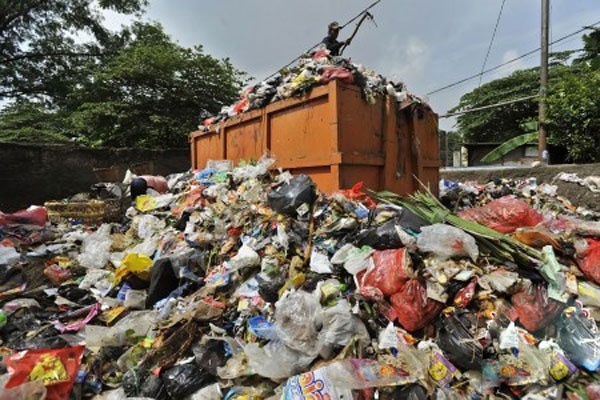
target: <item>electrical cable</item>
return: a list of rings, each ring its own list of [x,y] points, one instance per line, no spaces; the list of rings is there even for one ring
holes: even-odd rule
[[[265,81],[278,74],[282,70],[290,66],[302,57],[302,56],[321,44],[321,41],[319,41],[298,56],[282,67],[275,72],[263,79],[262,81]],[[383,0],[377,0],[357,14],[357,15],[342,25],[340,27],[340,31],[341,30],[359,18],[365,13],[374,7]]]
[[[499,107],[529,100],[539,97],[539,95],[533,95],[525,97],[498,103],[470,109],[453,113],[446,114],[438,117],[441,118],[448,118],[459,115],[467,114],[473,112],[480,111],[492,108]]]
[[[427,96],[440,92],[469,81],[477,78],[481,75],[489,73],[524,58],[536,53],[541,50],[541,47],[537,47],[539,48],[530,51],[496,66],[479,73],[460,80],[437,89],[427,93]],[[556,40],[551,42],[550,44],[556,44],[581,33],[600,24],[600,21],[597,21],[578,30],[562,37]]]
[[[500,8],[499,12],[493,32],[487,51],[484,61],[482,65],[481,72],[479,78],[479,86],[481,86],[482,79],[483,75],[483,71],[484,71],[495,39],[504,8],[505,6],[506,0],[503,0]]]

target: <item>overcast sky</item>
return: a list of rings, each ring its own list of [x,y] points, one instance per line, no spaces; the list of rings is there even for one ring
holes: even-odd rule
[[[405,82],[411,92],[421,95],[480,71],[500,8],[503,0],[383,0],[371,11],[378,26],[365,22],[352,44],[344,53],[355,62],[369,66],[385,76]],[[272,73],[325,36],[327,24],[334,20],[344,23],[375,0],[177,0],[150,0],[150,6],[145,18],[160,22],[171,36],[183,46],[203,45],[207,53],[219,58],[229,57],[236,67],[259,79]],[[507,0],[487,66],[492,67],[540,46],[540,0]],[[600,20],[600,0],[551,0],[551,39],[555,39]],[[433,109],[441,115],[457,103],[461,95],[477,87],[478,79],[454,88],[428,97]],[[483,82],[509,74],[516,69],[533,66],[540,62],[538,53],[483,77]],[[555,51],[581,47],[581,40],[577,37],[551,47]],[[107,18],[107,24],[116,27],[127,20],[111,14]],[[440,120],[441,129],[451,129],[453,120]],[[343,40],[353,31],[353,24],[339,34]]]

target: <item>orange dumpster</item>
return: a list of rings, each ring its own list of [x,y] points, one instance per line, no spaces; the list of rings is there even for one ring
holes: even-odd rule
[[[408,194],[419,188],[418,179],[430,187],[437,195],[439,175],[438,119],[436,114],[425,104],[413,103],[398,104],[395,98],[389,96],[378,98],[375,104],[368,104],[363,98],[359,87],[331,80],[327,85],[316,87],[306,96],[275,102],[263,108],[238,115],[212,127],[208,132],[198,131],[190,133],[192,169],[203,169],[209,160],[229,159],[236,163],[242,160],[258,159],[268,151],[277,159],[276,166],[295,174],[308,173],[322,191],[329,192],[339,189],[348,189],[359,181],[365,181],[365,187],[375,190],[388,190],[403,194]]]

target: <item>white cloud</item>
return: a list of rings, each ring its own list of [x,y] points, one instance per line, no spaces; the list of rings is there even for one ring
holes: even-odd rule
[[[388,66],[390,73],[390,78],[394,80],[399,80],[408,83],[421,80],[430,55],[430,49],[423,40],[416,36],[402,37],[398,35],[393,35],[390,39],[388,50],[380,64],[384,63]]]

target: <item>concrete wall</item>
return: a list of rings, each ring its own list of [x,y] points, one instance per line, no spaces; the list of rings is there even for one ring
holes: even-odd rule
[[[121,180],[127,168],[131,167],[138,173],[165,175],[169,173],[187,171],[190,167],[189,149],[172,149],[162,150],[102,148],[94,149],[68,145],[40,145],[5,143],[0,143],[0,211],[8,212],[34,204],[41,204],[45,201],[65,198],[79,192],[89,191],[91,185],[100,181]]]

